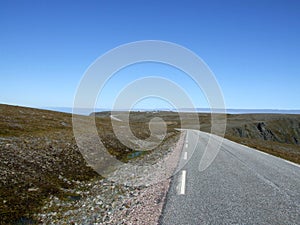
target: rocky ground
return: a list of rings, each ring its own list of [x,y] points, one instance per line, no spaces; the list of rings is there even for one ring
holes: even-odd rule
[[[133,113],[130,128],[135,136],[142,140],[149,138],[149,121],[156,117],[162,117],[167,123],[167,134],[162,143],[155,149],[145,153],[136,148],[138,142],[133,142],[132,148],[128,147],[121,143],[115,135],[111,125],[110,113],[99,114],[96,120],[97,130],[99,135],[110,155],[122,162],[114,167],[109,176],[105,178],[97,173],[87,163],[75,140],[72,125],[72,115],[50,111],[4,105],[0,105],[0,224],[29,224],[33,223],[50,224],[156,224],[173,171],[180,153],[183,135],[179,141],[180,132],[173,129],[181,126],[178,114],[171,112],[159,112]],[[228,115],[226,138],[295,162],[300,162],[300,115],[270,115]],[[202,131],[210,132],[210,114],[198,114]],[[187,120],[184,124],[193,128],[195,121]],[[123,132],[124,137],[130,137],[124,128]],[[92,147],[92,143],[87,143],[87,148]],[[118,120],[120,127],[125,126]],[[190,118],[187,112],[186,117]]]
[[[84,181],[99,176],[97,173],[87,166],[78,149],[72,135],[71,116],[66,114],[20,107],[16,107],[4,105],[0,105],[0,207],[1,219],[0,223],[7,224],[30,221],[32,212],[36,211],[47,197],[52,194],[59,196],[63,196],[62,188],[72,188],[74,184],[67,181],[66,178],[78,181]],[[65,179],[58,179],[63,176]]]
[[[68,189],[65,193],[72,193],[66,198],[60,199],[54,195],[51,195],[43,207],[41,212],[35,215],[35,220],[45,224],[140,224],[157,224],[169,186],[170,179],[177,165],[178,159],[181,152],[184,140],[184,133],[182,133],[180,140],[172,144],[168,143],[168,150],[164,151],[163,147],[141,158],[133,160],[114,172],[113,176],[105,179],[83,182],[68,181],[76,183],[74,189]],[[135,160],[139,166],[146,165],[152,162],[156,171],[150,171],[156,174],[150,177],[145,174],[149,174],[149,167],[145,167],[143,171],[139,170],[139,174],[134,174],[132,168],[135,164]],[[158,156],[165,159],[157,161]]]
[[[146,192],[142,184],[132,188],[132,184],[125,184],[121,182],[115,182],[119,173],[115,172],[114,181],[105,179],[91,168],[84,159],[75,141],[72,128],[72,118],[70,114],[19,107],[0,105],[0,211],[1,217],[0,224],[12,224],[49,223],[73,220],[79,224],[82,218],[87,222],[91,221],[92,215],[97,214],[96,221],[100,223],[104,219],[108,221],[116,216],[107,217],[112,214],[112,210],[118,208],[128,209],[128,207],[135,204],[132,199]],[[97,121],[97,127],[101,137],[111,155],[124,162],[125,167],[117,169],[126,177],[125,171],[132,173],[130,165],[126,166],[129,161],[135,162],[135,166],[144,162],[155,164],[157,159],[162,158],[172,150],[172,146],[177,142],[180,133],[172,129],[169,130],[166,138],[160,146],[154,150],[146,153],[136,159],[128,156],[136,154],[135,150],[126,147],[116,139],[110,126],[109,117]],[[150,131],[141,122],[131,124],[132,128],[141,138],[145,138]],[[68,213],[74,214],[74,218],[69,220]],[[148,186],[147,190],[152,190]],[[80,210],[81,214],[75,210]],[[93,209],[97,211],[92,213]]]
[[[291,161],[300,164],[300,115],[278,114],[248,114],[243,115],[228,115],[227,128],[225,137],[231,140],[268,153]]]

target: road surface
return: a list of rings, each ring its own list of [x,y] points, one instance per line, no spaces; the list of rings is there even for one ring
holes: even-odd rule
[[[180,165],[187,162],[183,168],[173,177],[164,208],[163,213],[160,219],[160,224],[164,225],[223,224],[300,224],[300,169],[299,165],[293,164],[281,159],[235,143],[228,140],[224,140],[219,153],[211,165],[205,171],[199,172],[199,163],[210,135],[199,131],[188,130],[187,134],[186,143],[183,150]],[[196,146],[196,151],[192,154],[192,146]],[[215,140],[220,137],[214,137]]]

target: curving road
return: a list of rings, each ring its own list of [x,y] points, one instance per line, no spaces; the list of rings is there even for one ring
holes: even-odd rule
[[[184,147],[179,165],[186,165],[173,177],[164,208],[163,213],[160,219],[160,224],[168,225],[219,224],[300,224],[300,169],[299,165],[293,164],[281,159],[258,151],[225,139],[222,145],[219,153],[213,162],[205,171],[199,172],[199,162],[203,154],[210,135],[199,131],[187,130],[186,144]],[[192,155],[192,148],[196,146],[195,152]],[[212,140],[217,140],[219,137],[214,136]]]

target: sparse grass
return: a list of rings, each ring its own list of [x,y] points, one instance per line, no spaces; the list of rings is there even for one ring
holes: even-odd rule
[[[227,114],[227,125],[225,137],[231,140],[268,153],[300,164],[300,115],[267,114]],[[131,113],[132,121],[138,122],[147,121],[156,116],[162,118],[169,123],[168,129],[173,129],[180,126],[180,119],[178,114],[174,112],[158,112],[154,113],[148,112],[143,113],[137,112]],[[198,116],[200,124],[200,130],[206,132],[211,132],[211,115],[208,113],[199,113]],[[188,119],[184,121],[185,126],[195,130],[195,122]],[[258,124],[264,124],[265,131],[261,132],[258,128]],[[98,114],[99,116],[104,115],[109,116],[110,112],[108,112]],[[141,130],[149,128],[144,125],[139,126]],[[188,118],[190,113],[185,113],[185,117]],[[118,113],[122,118],[122,112]],[[134,135],[140,136],[139,132]]]
[[[40,207],[43,203],[51,194],[63,199],[68,197],[68,192],[62,190],[74,188],[74,181],[87,181],[93,179],[102,179],[99,175],[87,165],[80,152],[73,137],[72,122],[72,115],[57,112],[5,105],[0,105],[0,204],[0,209],[1,219],[0,224],[11,224],[20,222],[20,218],[30,218],[33,213],[38,212]],[[96,118],[96,122],[99,135],[109,152],[120,160],[127,162],[128,159],[127,155],[137,150],[126,147],[118,140],[114,134],[109,116],[101,118]],[[150,133],[147,125],[141,121],[131,121],[130,125],[132,132],[140,138],[144,139],[148,137]],[[168,128],[167,139],[179,133],[172,128]]]
[[[233,141],[256,149],[270,154],[278,157],[283,158],[296,163],[300,164],[300,147],[296,145],[292,144],[280,143],[274,141],[260,140],[255,139],[245,138],[230,136],[226,136],[226,138]]]
[[[228,115],[227,129],[225,137],[231,140],[265,152],[288,160],[300,164],[300,115],[267,114],[244,114],[240,115]]]
[[[22,218],[30,218],[32,214],[38,210],[40,206],[50,194],[60,196],[64,195],[61,188],[72,188],[73,184],[66,181],[79,180],[88,180],[99,175],[89,167],[87,166],[76,145],[73,135],[71,123],[71,115],[67,114],[49,111],[3,105],[0,105],[0,165],[1,169],[0,186],[0,200],[1,223],[5,224],[16,223]],[[59,176],[63,176],[66,180],[59,179]]]
[[[2,224],[10,224],[22,218],[30,218],[33,213],[38,211],[45,199],[51,194],[63,199],[73,195],[61,189],[74,189],[74,181],[85,181],[102,178],[87,165],[77,146],[73,135],[72,124],[72,116],[68,114],[50,111],[4,105],[0,105],[0,215]],[[228,115],[226,138],[295,162],[300,164],[300,115],[258,115]],[[141,139],[146,139],[150,136],[149,121],[155,117],[163,118],[167,124],[167,135],[163,142],[170,142],[176,139],[179,132],[173,129],[180,127],[181,122],[178,114],[174,112],[130,112],[130,128],[134,135]],[[99,135],[105,146],[109,151],[111,155],[124,162],[129,161],[128,156],[138,150],[135,146],[129,147],[122,144],[115,135],[112,126],[109,112],[97,113],[96,123]],[[202,131],[209,132],[211,127],[210,121],[211,114],[198,114]],[[194,126],[194,121],[188,119],[183,122],[193,130]],[[257,127],[259,123],[264,123],[265,133],[261,132]],[[186,117],[189,117],[187,112]]]

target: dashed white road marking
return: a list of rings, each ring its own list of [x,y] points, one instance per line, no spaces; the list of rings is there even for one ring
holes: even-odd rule
[[[188,143],[186,143],[185,147],[188,148]]]
[[[181,179],[181,184],[180,186],[179,195],[184,195],[185,193],[186,179],[186,170],[182,170]]]
[[[184,152],[184,160],[187,160],[187,152]]]

